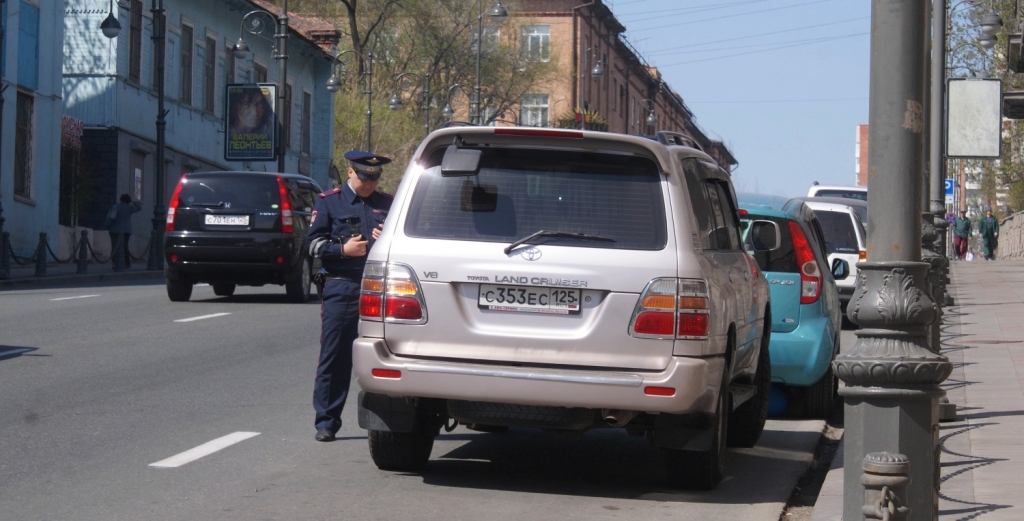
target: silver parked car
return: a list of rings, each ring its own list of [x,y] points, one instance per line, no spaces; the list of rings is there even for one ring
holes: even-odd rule
[[[662,133],[655,139],[600,132],[507,127],[457,127],[435,131],[419,146],[406,171],[380,239],[368,258],[362,281],[359,335],[353,346],[354,370],[360,387],[359,422],[368,432],[371,457],[381,469],[410,470],[426,465],[438,429],[455,421],[480,431],[526,426],[558,432],[622,427],[666,450],[671,485],[710,490],[722,479],[725,444],[753,446],[765,423],[771,377],[768,348],[771,325],[768,284],[743,246],[733,188],[728,174],[681,134]],[[764,249],[778,247],[778,225],[759,220],[753,246]]]

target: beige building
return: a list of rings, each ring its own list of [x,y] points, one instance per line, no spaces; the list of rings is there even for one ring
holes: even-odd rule
[[[661,131],[679,132],[688,136],[728,171],[738,163],[723,143],[709,138],[697,127],[693,114],[684,103],[682,97],[663,80],[657,68],[648,65],[640,55],[621,35],[626,29],[615,17],[609,6],[598,0],[520,0],[511,16],[526,21],[519,27],[521,48],[531,59],[554,62],[558,71],[553,81],[522,97],[516,118],[498,117],[496,124],[571,128],[651,135]]]

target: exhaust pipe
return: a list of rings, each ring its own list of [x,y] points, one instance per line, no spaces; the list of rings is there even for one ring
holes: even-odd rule
[[[623,427],[639,414],[637,411],[624,410],[618,409],[602,409],[601,413],[602,417],[607,424],[612,427]]]

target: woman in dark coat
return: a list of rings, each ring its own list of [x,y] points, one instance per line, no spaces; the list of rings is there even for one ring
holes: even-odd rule
[[[112,223],[109,228],[112,256],[120,243],[122,249],[124,258],[124,267],[129,269],[131,262],[131,258],[128,247],[128,242],[132,231],[131,220],[132,214],[139,212],[142,208],[141,201],[133,201],[129,194],[125,193],[120,196],[120,202],[116,204],[112,211],[115,215]]]

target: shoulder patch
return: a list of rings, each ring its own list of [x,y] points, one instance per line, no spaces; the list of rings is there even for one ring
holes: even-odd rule
[[[322,198],[337,194],[341,191],[340,187],[327,191],[323,192],[321,192],[318,196]]]

